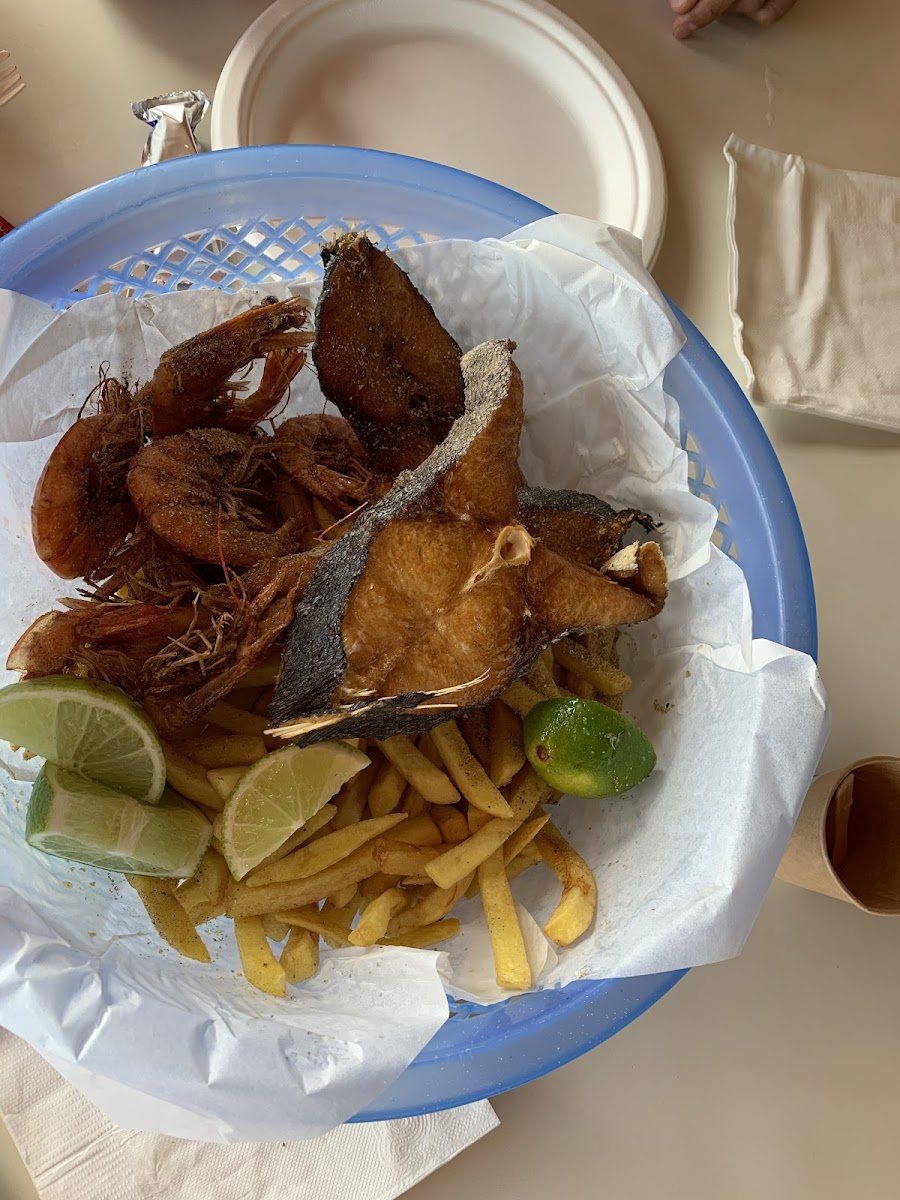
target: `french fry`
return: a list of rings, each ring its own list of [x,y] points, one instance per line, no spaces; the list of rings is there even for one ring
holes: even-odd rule
[[[489,769],[490,755],[489,726],[486,710],[482,708],[476,708],[460,716],[458,724],[462,735],[473,754],[485,769]]]
[[[354,884],[350,884],[334,893],[326,899],[326,904],[335,910],[350,909],[359,890],[358,885]],[[358,910],[359,904],[358,898],[356,903],[352,909],[352,916]]]
[[[381,766],[369,790],[368,799],[369,810],[373,817],[382,817],[394,812],[400,805],[407,786],[407,781],[397,768],[387,759]]]
[[[229,869],[223,856],[215,849],[209,848],[204,856],[196,873],[196,879],[207,900],[214,902],[220,902],[224,897],[230,875]]]
[[[246,880],[251,887],[307,878],[321,872],[344,859],[361,846],[385,833],[401,822],[409,821],[406,814],[400,813],[365,821],[331,832],[263,869],[257,868]]]
[[[403,811],[407,812],[411,818],[425,813],[428,807],[424,797],[414,788],[411,785],[407,790],[402,806]]]
[[[553,676],[553,659],[549,649],[541,653],[532,665],[526,676],[529,685],[540,693],[541,698],[555,698],[566,695],[565,689],[559,687]]]
[[[277,920],[272,914],[262,916],[263,927],[267,938],[271,941],[279,943],[283,941],[291,931],[291,927],[287,923]]]
[[[210,903],[210,899],[195,876],[182,882],[175,890],[174,894],[193,921],[195,910]]]
[[[413,845],[424,846],[431,846],[440,845],[443,841],[441,830],[434,819],[429,814],[422,814],[416,817],[411,817],[397,828],[391,832],[391,840]]]
[[[426,890],[433,886],[433,882],[428,875],[416,875],[406,876],[402,878],[403,887],[408,890],[422,888]]]
[[[395,886],[400,880],[400,876],[379,872],[360,882],[358,886],[361,896],[368,901],[374,900],[383,892]]]
[[[425,731],[418,736],[417,747],[430,762],[441,770],[444,770],[443,761],[431,736],[431,731]]]
[[[243,676],[240,680],[240,688],[259,687],[266,687],[277,683],[281,669],[282,658],[281,654],[273,653]]]
[[[446,850],[424,866],[425,871],[439,887],[450,888],[459,880],[473,872],[496,851],[518,829],[518,822],[514,819],[493,818],[464,841]]]
[[[219,816],[221,815],[217,810],[194,801],[193,802],[196,806],[211,823]]]
[[[233,734],[241,735],[262,736],[270,723],[265,716],[240,709],[226,702],[218,702],[207,715],[207,720],[219,728]]]
[[[274,686],[268,686],[261,689],[257,698],[253,705],[252,710],[254,713],[267,716],[268,712],[274,693]]]
[[[423,949],[447,940],[457,935],[460,928],[460,921],[451,918],[437,921],[427,925],[412,929],[398,936],[381,938],[380,945],[389,946],[397,946]]]
[[[176,880],[138,875],[126,874],[125,878],[138,894],[154,927],[161,938],[185,957],[201,962],[210,962],[209,952],[199,935],[190,917],[175,894]]]
[[[445,917],[459,899],[463,896],[473,876],[467,876],[449,889],[434,887],[426,894],[414,908],[408,909],[392,919],[387,932],[388,938],[402,935],[413,929],[436,922]]]
[[[228,693],[225,702],[232,707],[248,712],[255,712],[254,706],[265,689],[258,687],[245,687],[241,686]]]
[[[540,814],[528,820],[518,827],[503,845],[504,864],[509,865],[533,840],[550,819],[549,814],[545,813]],[[532,861],[541,856],[536,852],[530,856]]]
[[[468,830],[470,834],[475,833],[491,820],[494,819],[487,813],[469,804],[467,808],[466,818]]]
[[[566,637],[553,644],[553,655],[558,663],[588,683],[600,693],[608,695],[619,695],[628,691],[632,685],[631,677],[625,672],[610,663],[601,662],[584,647],[571,638]]]
[[[312,977],[318,972],[319,956],[318,936],[308,930],[298,927],[293,927],[279,959],[288,983],[296,985]]]
[[[506,866],[507,878],[511,884],[522,872],[536,865],[536,861],[525,854],[520,854]]]
[[[522,680],[516,680],[501,694],[500,700],[520,716],[524,718],[533,707],[543,698],[541,694]]]
[[[167,782],[176,791],[188,799],[219,812],[224,808],[224,801],[210,785],[205,768],[190,759],[170,744],[163,740],[162,745],[165,760]]]
[[[380,837],[373,845],[373,853],[380,870],[388,874],[404,876],[423,874],[431,858],[441,853],[436,847],[411,846]]]
[[[329,803],[325,805],[299,829],[294,832],[284,843],[260,862],[254,870],[245,877],[245,881],[257,871],[262,870],[283,858],[308,841],[316,834],[325,829],[335,816],[337,809],[335,805]]]
[[[504,797],[490,780],[481,764],[472,753],[455,723],[451,720],[431,730],[431,736],[452,779],[469,803],[496,817],[511,817],[511,811]]]
[[[490,750],[489,778],[499,788],[505,787],[514,777],[526,762],[521,718],[499,699],[492,702],[488,710]]]
[[[206,773],[208,781],[223,802],[227,800],[234,788],[237,782],[246,771],[247,766],[230,766],[217,768],[207,769]]]
[[[390,919],[404,909],[408,904],[408,898],[400,888],[392,888],[384,892],[377,898],[368,904],[360,918],[355,929],[349,934],[349,940],[352,945],[363,947],[373,945],[385,935]]]
[[[224,915],[225,909],[225,900],[217,903],[211,902],[207,902],[197,905],[190,910],[189,915],[195,927],[206,924]]]
[[[335,799],[337,812],[332,828],[336,830],[355,824],[361,819],[371,785],[379,769],[379,762],[373,761],[343,785]]]
[[[372,844],[367,843],[344,859],[316,875],[301,880],[251,887],[245,882],[236,885],[226,911],[232,917],[251,916],[297,908],[319,901],[352,883],[356,884],[381,869],[373,856]]]
[[[566,686],[573,695],[579,698],[591,700],[596,699],[597,693],[590,683],[576,675],[570,671],[566,671]]]
[[[526,954],[522,932],[503,862],[502,850],[498,849],[478,869],[478,881],[493,952],[496,980],[500,987],[520,991],[531,987],[532,975]]]
[[[241,734],[213,733],[190,739],[184,739],[175,746],[184,755],[208,769],[235,766],[249,766],[266,756],[266,746],[262,736]]]
[[[286,993],[286,980],[285,971],[272,952],[264,928],[262,917],[258,916],[237,918],[234,923],[235,934],[243,971],[248,982],[259,990],[276,997],[284,997]]]
[[[436,808],[431,812],[431,817],[438,826],[444,843],[455,843],[465,840],[469,834],[468,822],[465,815],[458,808]]]
[[[331,942],[343,946],[349,946],[349,931],[337,920],[320,911],[315,905],[311,905],[288,910],[278,911],[275,915],[278,919],[287,923],[307,930],[326,938]]]
[[[321,534],[325,536],[325,540],[335,540],[342,532],[340,528],[336,530],[332,528],[340,519],[340,515],[317,496],[312,496],[311,498],[315,523]]]
[[[427,802],[438,805],[451,805],[460,801],[460,793],[443,771],[432,763],[410,738],[403,735],[397,735],[377,742],[386,757],[407,782],[421,794]],[[373,799],[370,795],[370,809]]]
[[[544,932],[549,939],[562,946],[568,946],[584,933],[594,919],[597,905],[597,884],[588,865],[566,840],[551,821],[537,834],[534,843],[544,861],[557,876],[563,888],[561,900],[545,925]]]

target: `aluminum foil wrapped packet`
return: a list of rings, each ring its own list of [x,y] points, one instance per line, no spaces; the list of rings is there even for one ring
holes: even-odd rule
[[[196,153],[201,150],[195,136],[197,127],[210,108],[210,98],[201,90],[173,92],[132,103],[132,110],[135,116],[150,125],[151,130],[142,154],[141,165],[145,166],[166,160]]]

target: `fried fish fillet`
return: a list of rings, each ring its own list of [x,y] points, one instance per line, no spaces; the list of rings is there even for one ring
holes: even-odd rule
[[[464,395],[459,346],[441,325],[428,301],[420,294],[402,269],[360,233],[349,233],[321,252],[326,269],[317,315],[317,331],[313,357],[323,395],[339,409],[377,465],[391,476],[419,466],[447,435],[453,423],[463,413]]]
[[[633,524],[639,523],[648,533],[657,526],[649,514],[630,508],[617,511],[604,501],[590,494],[570,490],[524,487],[519,490],[519,518],[533,537],[572,562],[598,570],[620,549],[623,538]]]
[[[465,410],[446,438],[418,469],[400,474],[389,494],[359,517],[353,529],[328,549],[312,576],[291,629],[270,716],[280,735],[305,744],[332,737],[384,737],[431,727],[495,696],[528,667],[541,648],[567,631],[639,622],[658,614],[666,597],[666,568],[656,543],[626,548],[598,570],[572,562],[534,538],[519,518],[518,447],[523,418],[522,382],[507,341],[488,342],[464,356]]]

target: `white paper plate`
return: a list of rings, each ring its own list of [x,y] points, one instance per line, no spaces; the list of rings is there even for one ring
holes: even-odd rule
[[[275,143],[316,143],[363,146],[435,160],[495,180],[561,211],[594,217],[634,232],[642,241],[646,263],[654,262],[665,226],[666,190],[662,157],[646,112],[619,68],[582,29],[542,0],[277,0],[244,34],[226,62],[216,88],[212,120],[212,148]]]

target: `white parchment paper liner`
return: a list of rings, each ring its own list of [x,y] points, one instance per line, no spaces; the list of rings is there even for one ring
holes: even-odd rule
[[[778,863],[827,734],[827,706],[816,668],[807,656],[752,638],[749,596],[739,567],[709,544],[716,511],[690,494],[676,403],[663,391],[663,371],[682,345],[681,333],[640,259],[640,245],[627,234],[577,217],[547,218],[500,241],[430,243],[396,255],[464,349],[497,336],[514,338],[527,398],[521,464],[530,483],[580,489],[660,515],[672,597],[658,620],[629,630],[622,640],[623,665],[636,679],[625,708],[654,741],[659,766],[651,778],[626,798],[603,802],[563,800],[554,818],[595,870],[601,897],[596,927],[571,949],[553,951],[538,929],[558,900],[558,885],[544,868],[525,873],[515,883],[516,897],[534,917],[527,934],[540,988],[582,979],[650,973],[715,961],[738,954]],[[416,1056],[447,1016],[441,979],[461,997],[491,1004],[499,1000],[478,901],[459,906],[464,931],[440,953],[390,949],[326,952],[321,974],[285,1002],[270,1000],[243,983],[226,924],[216,931],[211,966],[184,962],[159,944],[131,890],[105,875],[30,851],[22,837],[28,783],[4,779],[0,854],[0,1022],[31,1042],[121,1125],[218,1140],[309,1137],[324,1132],[367,1105]],[[207,291],[140,299],[100,296],[59,315],[33,300],[0,291],[0,646],[7,648],[34,617],[73,590],[40,565],[30,545],[29,508],[34,483],[58,435],[75,417],[103,362],[130,379],[147,379],[163,350],[280,289],[268,285],[236,294]],[[303,371],[290,410],[312,411],[322,405],[314,373]],[[7,752],[8,770],[27,779],[34,771]]]

